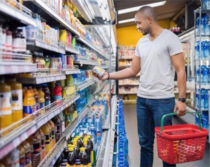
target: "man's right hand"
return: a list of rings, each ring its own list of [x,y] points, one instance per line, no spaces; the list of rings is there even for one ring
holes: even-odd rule
[[[93,75],[99,79],[100,80],[107,80],[108,78],[108,72],[105,71],[103,75],[103,76],[100,77],[99,75],[92,70]]]

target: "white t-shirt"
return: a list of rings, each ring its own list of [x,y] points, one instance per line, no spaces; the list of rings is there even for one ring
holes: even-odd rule
[[[175,71],[171,60],[171,56],[183,52],[182,45],[179,39],[175,34],[168,30],[164,29],[161,33],[155,40],[151,41],[149,34],[139,40],[136,47],[135,55],[141,57],[141,75],[139,81],[139,87],[137,95],[142,98],[155,99],[160,99],[174,97],[174,77]]]

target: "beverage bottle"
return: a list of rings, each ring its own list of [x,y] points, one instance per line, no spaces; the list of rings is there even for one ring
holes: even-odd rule
[[[208,84],[209,78],[209,70],[205,65],[203,68],[203,84]]]
[[[22,119],[23,117],[23,99],[22,88],[22,84],[21,84],[17,82],[16,81],[15,77],[13,76],[9,76],[7,77],[7,81],[6,83],[11,87],[11,91],[12,99],[11,97],[12,111],[12,121],[13,123],[18,121]]]
[[[45,136],[41,129],[38,129],[37,132],[37,134],[38,132],[41,138],[41,159],[45,159],[44,158],[46,154],[45,147]]]
[[[3,167],[12,167],[12,159],[11,154],[9,154],[1,160],[0,163],[1,165],[2,163]]]
[[[22,147],[21,145],[16,148],[19,150],[19,161],[20,167],[25,167],[25,151],[24,147]]]
[[[56,142],[55,139],[55,132],[56,128],[55,130],[55,124],[50,120],[48,123],[51,128],[52,144],[52,146],[53,148]]]
[[[32,167],[31,158],[31,150],[30,143],[29,143],[26,141],[21,144],[21,145],[25,150],[25,167]]]
[[[195,56],[196,60],[198,60],[200,56],[200,52],[199,47],[200,49],[199,41],[195,42]]]
[[[205,41],[202,41],[201,44],[201,59],[204,60],[206,59],[205,54]]]
[[[196,83],[200,83],[201,81],[200,82],[201,76],[200,78],[201,72],[201,67],[199,65],[196,71]]]
[[[201,84],[204,84],[204,73],[205,65],[202,65],[201,68]]]
[[[39,133],[35,132],[37,133],[35,133],[31,136],[28,139],[29,144],[30,142],[31,148],[31,157],[32,167],[37,167],[39,163],[40,163],[42,159],[40,158],[42,158],[41,155],[41,135],[40,137]]]
[[[78,148],[77,141],[78,140],[73,140],[73,145],[75,146],[74,150],[75,148],[75,159],[78,159],[79,158],[80,148],[79,146]]]
[[[101,119],[102,121],[101,116],[102,115],[98,112],[96,112],[95,117],[95,121],[96,133],[97,143],[100,143],[101,139],[102,128],[102,124]]]
[[[82,164],[84,163],[82,162],[87,162],[88,165],[89,163],[89,157],[87,153],[85,151],[85,147],[81,147],[80,149],[79,158]]]
[[[209,110],[209,97],[208,90],[205,90],[204,94],[205,92],[204,97],[204,110]]]
[[[92,158],[91,154],[91,147],[92,146],[88,145],[88,141],[87,140],[89,139],[85,138],[83,141],[85,149],[86,154],[87,152],[88,158],[88,165],[91,166],[93,165],[91,165],[92,163],[93,156]]]
[[[36,105],[34,97],[32,91],[29,89],[28,88],[24,96],[23,105],[23,113],[24,117],[29,116],[27,115],[33,114],[36,110]]]
[[[48,87],[47,84],[43,84],[42,87],[43,85],[42,90],[44,92],[45,96],[45,106],[49,105],[50,104],[51,104],[50,92]]]
[[[210,57],[210,41],[209,40],[205,42],[205,56],[208,60]]]
[[[205,21],[203,16],[201,19],[200,31],[200,35],[206,35],[204,33]]]
[[[87,144],[89,145],[91,152],[91,162],[94,167],[96,164],[96,147],[94,147],[94,138],[93,140],[89,133],[88,132],[87,140],[88,138],[87,142],[89,142]]]
[[[11,87],[8,85],[4,83],[4,79],[2,78],[0,78],[0,105],[1,103],[0,107],[0,111],[1,115],[0,116],[0,130],[7,127],[8,126],[12,124],[12,110],[10,100],[11,102]]]
[[[70,149],[69,147],[68,161],[68,162],[70,166],[70,167],[74,167],[75,161],[75,155],[73,147],[71,147]]]
[[[58,117],[60,118],[61,122],[61,133],[64,133],[65,129],[65,120],[63,112],[59,113]]]
[[[66,86],[73,86],[73,79],[72,75],[67,75],[66,78]]]
[[[204,110],[204,106],[205,96],[205,89],[201,89],[201,107],[200,105],[201,110]]]
[[[59,82],[56,82],[55,86],[53,90],[54,97],[54,101],[62,99],[62,89]]]
[[[204,34],[206,35],[210,35],[210,24],[208,23],[209,21],[209,16],[206,14],[204,17],[204,22],[205,22],[204,26],[205,24],[204,29]],[[210,2],[209,1],[209,3],[210,3]]]
[[[61,137],[62,133],[62,129],[60,128],[62,128],[61,121],[58,116],[55,116],[52,120],[54,123],[56,128],[55,129],[55,139],[57,143],[58,141]]]
[[[11,167],[20,167],[19,160],[19,151],[16,147],[11,153],[10,156],[12,160],[12,164]]]
[[[67,159],[63,159],[62,161],[63,162],[61,163],[66,165],[66,167],[70,167],[69,163],[68,165],[68,160]]]
[[[42,109],[41,112],[41,114],[44,114],[45,112],[45,108],[44,110],[45,104],[44,92],[42,90],[41,86],[38,86],[37,89],[38,94],[38,98],[40,109]]]
[[[43,131],[43,132],[45,136],[45,147],[46,155],[49,153],[52,148],[51,137],[51,129],[48,124],[43,125],[40,129]]]

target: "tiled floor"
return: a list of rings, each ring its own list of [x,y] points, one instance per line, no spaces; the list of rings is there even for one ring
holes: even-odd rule
[[[135,109],[135,105],[124,105],[125,126],[126,128],[127,135],[129,142],[129,154],[128,158],[129,164],[130,167],[139,167],[140,161],[140,147],[138,141],[137,128],[136,113]],[[210,150],[209,144],[207,144],[203,160],[189,163],[179,164],[178,163],[177,167],[210,167],[209,160],[210,159],[209,154],[209,148]],[[155,141],[154,150],[154,162],[153,167],[162,167],[162,161],[159,159],[157,155],[156,143]],[[178,120],[174,120],[175,123],[178,123]]]

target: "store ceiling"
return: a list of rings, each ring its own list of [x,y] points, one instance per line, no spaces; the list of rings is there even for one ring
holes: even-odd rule
[[[193,0],[167,0],[166,1],[165,5],[157,7],[154,8],[157,15],[158,20],[171,19],[177,14],[184,8],[186,3],[189,3],[193,1]],[[114,0],[116,11],[121,10],[119,9],[124,9],[128,8],[133,7],[144,5],[151,3],[163,1],[164,0]],[[134,18],[134,16],[136,12],[132,12],[130,13],[123,14],[119,15],[118,13],[118,18],[117,16],[118,21],[123,20]],[[117,23],[117,28],[124,27],[128,26],[135,25],[135,22],[128,22],[130,23],[118,24]],[[194,0],[195,1],[200,1],[198,0]]]

